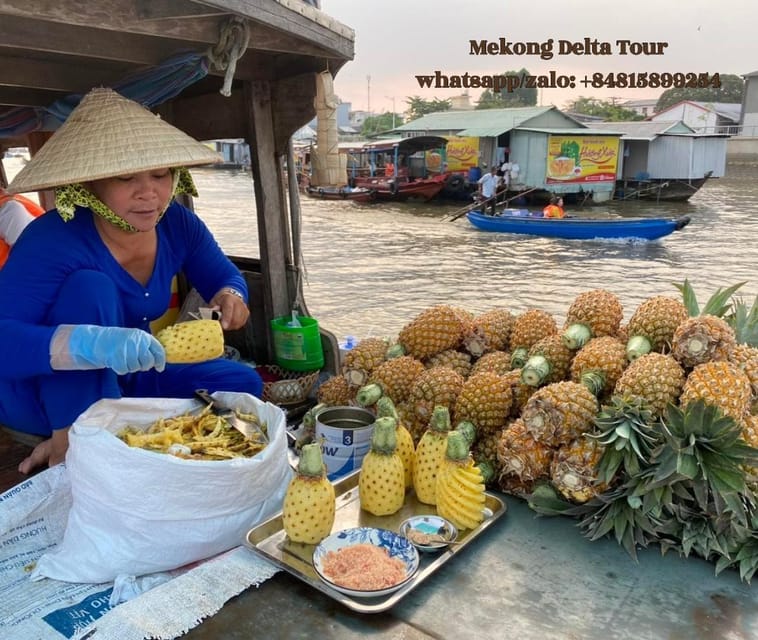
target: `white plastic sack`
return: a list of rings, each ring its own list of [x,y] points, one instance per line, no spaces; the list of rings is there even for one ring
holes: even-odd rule
[[[31,577],[37,579],[47,577],[70,582],[104,583],[125,576],[136,576],[170,570],[217,554],[241,544],[247,531],[279,510],[292,473],[287,461],[286,418],[281,409],[247,394],[217,391],[214,396],[221,404],[257,414],[268,427],[269,445],[255,457],[218,461],[188,460],[128,446],[113,434],[128,425],[147,426],[159,418],[179,415],[198,406],[195,400],[132,398],[99,401],[80,415],[70,430],[66,464],[70,479],[73,502],[63,540],[57,548],[41,557]]]

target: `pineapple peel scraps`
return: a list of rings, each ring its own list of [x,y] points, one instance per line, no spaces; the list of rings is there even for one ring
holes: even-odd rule
[[[210,405],[198,413],[158,419],[144,430],[129,425],[115,435],[130,446],[187,459],[210,460],[223,460],[244,457],[252,457],[267,447],[265,443],[248,439],[224,418],[213,414]],[[261,423],[256,415],[235,411],[238,417],[246,421],[258,423],[265,434],[268,426]]]

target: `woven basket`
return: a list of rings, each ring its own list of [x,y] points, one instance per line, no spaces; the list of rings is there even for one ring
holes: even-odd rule
[[[284,405],[302,402],[306,399],[318,378],[319,370],[305,373],[285,370],[276,365],[266,365],[267,371],[281,379],[276,381],[264,383],[262,400],[279,405]]]

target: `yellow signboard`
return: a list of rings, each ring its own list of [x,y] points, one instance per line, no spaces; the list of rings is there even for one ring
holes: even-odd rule
[[[479,137],[467,137],[451,136],[447,138],[446,152],[448,167],[448,171],[467,171],[472,167],[478,166],[479,162]]]
[[[548,142],[546,184],[567,183],[604,182],[615,181],[618,161],[619,143],[618,137],[593,135],[581,136],[558,136],[550,135]]]

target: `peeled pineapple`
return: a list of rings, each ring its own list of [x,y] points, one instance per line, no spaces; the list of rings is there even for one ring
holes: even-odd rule
[[[167,363],[195,363],[221,357],[224,353],[224,337],[221,325],[217,320],[203,319],[183,322],[168,326],[158,332],[156,338],[165,348]]]
[[[336,508],[334,487],[327,478],[319,443],[314,443],[302,446],[297,475],[290,482],[284,497],[282,518],[284,531],[292,541],[315,545],[330,534],[334,521]]]
[[[396,422],[392,417],[383,417],[376,420],[371,441],[371,448],[364,458],[361,467],[359,478],[359,499],[361,508],[376,516],[390,515],[400,510],[405,500],[404,464],[397,451]]]
[[[412,436],[410,432],[402,422],[391,399],[387,397],[381,397],[377,402],[377,417],[392,417],[396,422],[397,451],[403,463],[404,473],[404,484],[405,488],[410,488],[413,483],[413,470],[415,463],[415,448]]]
[[[429,426],[422,436],[416,448],[416,456],[413,477],[413,485],[416,496],[420,502],[427,504],[436,504],[436,485],[438,470],[444,458],[447,445],[446,439],[451,426],[449,410],[443,406],[435,406]]]
[[[445,457],[440,466],[436,483],[437,505],[437,513],[451,522],[459,529],[473,529],[483,521],[483,510],[485,502],[485,484],[480,470],[475,464],[471,455],[464,434],[452,430],[447,436]]]

